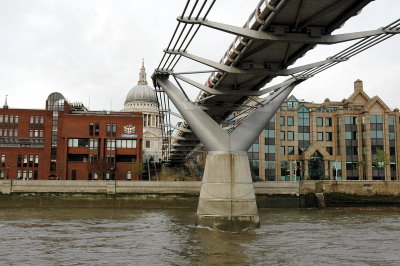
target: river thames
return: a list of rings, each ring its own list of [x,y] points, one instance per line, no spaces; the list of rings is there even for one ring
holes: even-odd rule
[[[400,265],[400,211],[396,209],[328,209],[324,210],[312,209],[260,209],[261,228],[237,233],[221,232],[193,226],[195,209],[157,209],[110,207],[80,207],[77,203],[72,207],[46,207],[0,206],[0,265],[7,265],[238,265]]]

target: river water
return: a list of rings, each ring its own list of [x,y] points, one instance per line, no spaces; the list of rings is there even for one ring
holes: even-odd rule
[[[117,207],[82,207],[78,205],[73,207],[48,207],[0,206],[0,265],[7,265],[312,265],[400,265],[400,211],[395,209],[266,209],[260,210],[261,228],[237,233],[221,232],[193,226],[195,209],[140,209]]]

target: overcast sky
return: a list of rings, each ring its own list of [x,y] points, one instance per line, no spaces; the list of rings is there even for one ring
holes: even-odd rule
[[[48,95],[56,90],[61,93],[70,101],[81,101],[92,110],[122,110],[127,92],[137,84],[142,57],[144,58],[149,84],[151,74],[158,64],[176,25],[176,17],[181,14],[185,1],[179,0],[0,0],[0,104],[3,106],[5,95],[9,95],[8,101],[10,108],[32,108],[43,109]],[[356,56],[349,61],[336,66],[299,85],[293,92],[296,97],[310,101],[321,102],[326,98],[333,100],[340,100],[349,96],[353,90],[353,82],[357,79],[364,80],[364,90],[371,96],[378,95],[392,108],[400,107],[399,93],[400,73],[400,34]],[[350,19],[337,33],[376,29],[386,25],[400,17],[400,0],[375,0],[370,4],[357,16]],[[217,61],[223,55],[234,36],[210,29],[202,28],[187,51]],[[242,26],[259,0],[218,0],[208,18],[212,20]],[[295,64],[303,64],[321,60],[340,51],[349,44],[333,47],[325,47],[314,49]],[[178,69],[192,70],[205,68],[183,59]],[[208,76],[201,76],[196,78],[203,83]],[[193,97],[198,94],[196,90],[190,90],[189,94]]]

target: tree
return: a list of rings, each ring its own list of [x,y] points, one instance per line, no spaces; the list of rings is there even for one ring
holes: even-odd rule
[[[390,158],[389,154],[382,149],[378,148],[376,151],[376,156],[374,160],[373,161],[373,165],[378,168],[383,168],[388,165],[390,164]]]
[[[143,172],[144,168],[142,163],[138,161],[137,161],[133,163],[131,168],[132,172],[136,174],[140,177]]]
[[[104,158],[92,157],[88,162],[88,172],[92,174],[93,176],[96,175],[100,178],[104,177],[105,173],[108,172],[112,172],[114,169],[112,164],[105,159]]]

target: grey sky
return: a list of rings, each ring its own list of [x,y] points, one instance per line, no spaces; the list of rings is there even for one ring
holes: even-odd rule
[[[0,105],[4,103],[5,94],[9,95],[9,108],[44,108],[47,96],[54,91],[61,92],[69,101],[80,101],[88,106],[90,96],[90,110],[121,110],[129,89],[137,84],[141,61],[144,57],[149,83],[151,74],[158,64],[176,25],[176,18],[181,12],[186,1],[182,0],[147,0],[143,1],[131,0],[0,0]],[[301,84],[294,92],[295,97],[321,103],[326,97],[336,101],[348,97],[352,91],[353,82],[358,78],[363,80],[366,92],[371,96],[378,95],[387,103],[390,108],[400,107],[398,90],[400,81],[400,36],[396,36],[388,40],[344,63],[338,65]],[[400,0],[375,0],[356,17],[350,19],[338,32],[346,32],[375,29],[386,25],[400,17]],[[202,28],[188,51],[218,61],[233,39],[232,35]],[[210,14],[209,19],[241,26],[255,7],[258,0],[218,0]],[[298,61],[297,65],[322,60],[348,46],[348,44],[338,46],[317,48]],[[183,59],[178,69],[205,68]],[[200,81],[204,82],[207,76],[196,77]],[[190,95],[196,95],[197,91],[190,89]]]

